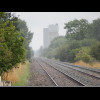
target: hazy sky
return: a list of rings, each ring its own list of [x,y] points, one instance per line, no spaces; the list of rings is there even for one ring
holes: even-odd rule
[[[64,28],[64,23],[66,23],[75,19],[80,19],[84,18],[88,20],[90,22],[95,19],[100,18],[100,12],[11,12],[14,13],[17,15],[19,15],[19,19],[20,17],[21,19],[26,21],[28,27],[31,32],[34,32],[34,34],[31,44],[31,48],[32,46],[33,50],[37,50],[41,47],[39,46],[43,46],[43,28],[49,27],[47,26],[50,24],[54,24],[58,23],[59,27],[59,35],[65,35],[66,31]]]

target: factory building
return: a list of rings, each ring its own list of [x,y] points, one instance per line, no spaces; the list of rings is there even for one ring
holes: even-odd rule
[[[43,31],[43,43],[44,47],[43,45],[44,48],[48,48],[48,47],[53,39],[58,36],[59,36],[59,32],[58,34],[59,29],[58,24],[54,24],[56,25],[49,25],[48,28],[44,28]]]

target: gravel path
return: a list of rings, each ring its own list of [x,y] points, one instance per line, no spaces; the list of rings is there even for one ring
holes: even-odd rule
[[[30,72],[30,77],[28,81],[28,86],[55,86],[53,84],[47,75],[39,64],[34,60],[33,61],[31,65]]]

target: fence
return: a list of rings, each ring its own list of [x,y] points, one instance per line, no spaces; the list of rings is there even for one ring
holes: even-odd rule
[[[13,84],[9,81],[1,81],[1,75],[0,78],[0,86],[11,86]]]

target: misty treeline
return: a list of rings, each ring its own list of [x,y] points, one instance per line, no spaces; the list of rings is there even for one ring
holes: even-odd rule
[[[24,20],[22,20],[17,16],[16,15],[9,12],[0,12],[0,74],[1,76],[3,72],[7,72],[10,68],[11,69],[17,64],[21,62],[23,62],[27,59],[28,60],[30,60],[31,56],[31,54],[34,54],[32,50],[33,49],[29,47],[29,45],[33,36],[33,33],[29,31],[26,23]]]
[[[100,61],[100,19],[97,19],[93,20],[90,24],[87,19],[83,19],[77,20],[79,19],[75,19],[72,21],[68,21],[70,22],[65,23],[64,29],[66,30],[66,35],[64,36],[60,36],[55,38],[51,43],[47,49],[40,48],[39,53],[40,51],[40,56],[45,57],[58,59],[62,61],[71,62],[73,63],[74,62],[81,60],[85,62],[90,63],[98,61]]]

